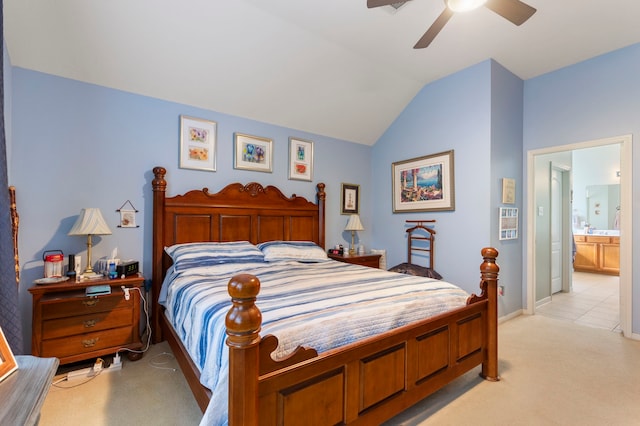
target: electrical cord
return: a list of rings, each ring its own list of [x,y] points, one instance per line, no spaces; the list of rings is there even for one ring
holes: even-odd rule
[[[81,386],[93,380],[101,374],[101,372],[99,372],[94,375],[87,378],[86,380],[70,386],[62,386],[61,387],[60,382],[66,381],[68,380],[66,376],[62,378],[57,381],[52,383],[52,386],[62,389],[70,389]]]
[[[164,370],[169,370],[175,372],[178,370],[174,367],[165,367],[164,365],[168,364],[176,359],[171,353],[167,352],[162,352],[152,357],[148,362],[149,365],[154,368]],[[156,361],[156,359],[160,357],[165,355],[168,359],[161,361]]]
[[[141,299],[143,303],[143,309],[145,313],[146,319],[146,323],[145,332],[147,335],[147,340],[145,348],[141,350],[136,350],[128,348],[123,347],[116,350],[116,354],[121,351],[126,351],[134,353],[138,353],[143,354],[149,349],[151,341],[152,334],[152,330],[150,324],[150,317],[148,309],[148,303],[140,288],[138,287],[126,288],[129,290],[135,290],[139,292]],[[122,285],[121,288],[126,289]]]
[[[52,386],[62,389],[69,389],[81,386],[93,380],[97,377],[103,372],[104,362],[103,358],[97,358],[92,371],[90,372],[94,373],[87,377],[87,379],[83,381],[70,386],[61,386],[60,383],[65,381],[69,382],[69,377],[67,373],[62,377],[52,383]]]

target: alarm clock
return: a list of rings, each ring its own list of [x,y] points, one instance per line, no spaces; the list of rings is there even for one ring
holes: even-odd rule
[[[118,264],[116,267],[118,277],[136,275],[139,271],[139,261],[128,261]]]

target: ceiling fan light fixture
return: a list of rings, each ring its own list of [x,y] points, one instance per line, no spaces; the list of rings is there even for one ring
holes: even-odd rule
[[[451,11],[456,12],[464,12],[473,10],[478,8],[484,5],[488,0],[445,0],[445,4]]]

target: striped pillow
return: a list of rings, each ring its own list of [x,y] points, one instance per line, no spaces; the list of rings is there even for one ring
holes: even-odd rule
[[[268,262],[283,261],[291,261],[308,262],[310,263],[327,261],[328,257],[324,250],[315,243],[308,241],[271,241],[258,244],[258,248],[264,253],[264,260]]]
[[[211,266],[226,263],[235,263],[264,262],[264,254],[254,245],[247,241],[236,241],[234,242],[204,242],[177,244],[169,247],[165,247],[165,252],[172,258],[174,265],[176,271],[182,271],[192,267],[205,266]]]

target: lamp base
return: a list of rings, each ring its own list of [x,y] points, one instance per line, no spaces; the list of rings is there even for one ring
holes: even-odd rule
[[[349,255],[352,256],[356,254],[355,241],[355,231],[351,231],[351,244],[349,250]]]
[[[101,274],[94,271],[86,271],[81,274],[82,279],[87,279],[89,280],[102,278],[105,277]]]

